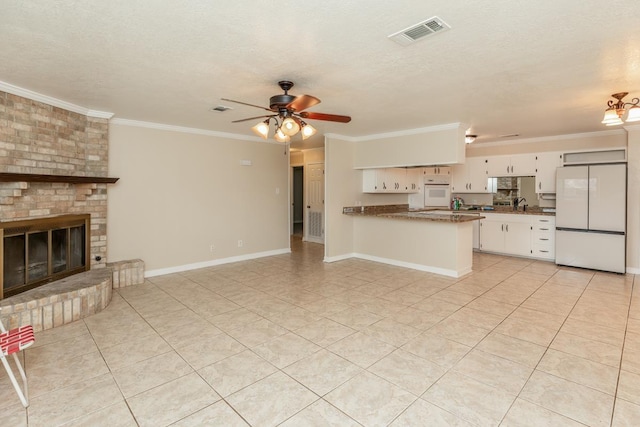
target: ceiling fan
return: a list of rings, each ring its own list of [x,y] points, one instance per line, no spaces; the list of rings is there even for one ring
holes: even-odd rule
[[[279,142],[289,142],[291,137],[301,131],[304,140],[316,133],[316,129],[302,119],[329,121],[347,123],[351,121],[351,117],[347,116],[303,111],[320,103],[320,99],[309,95],[294,96],[287,93],[295,84],[290,81],[283,80],[277,83],[285,94],[274,95],[270,99],[269,108],[225,98],[221,100],[258,108],[268,111],[273,114],[269,114],[233,121],[232,124],[262,118],[267,118],[251,128],[253,132],[267,140],[269,133],[269,126],[272,119],[275,124],[275,133],[274,138]]]

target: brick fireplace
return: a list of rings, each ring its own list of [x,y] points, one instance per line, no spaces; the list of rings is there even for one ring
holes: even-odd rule
[[[108,171],[108,119],[85,115],[12,94],[0,91],[0,221],[4,222],[49,218],[58,216],[89,215],[88,268],[101,268],[106,265],[107,241],[107,184],[99,178],[106,178]]]

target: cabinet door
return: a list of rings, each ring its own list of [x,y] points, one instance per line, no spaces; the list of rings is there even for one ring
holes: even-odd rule
[[[504,224],[504,241],[505,253],[524,256],[531,256],[531,224],[527,222],[508,222]]]
[[[504,223],[501,221],[497,221],[486,219],[480,220],[480,249],[484,251],[497,252],[501,253],[504,252],[505,245],[504,236]]]
[[[378,193],[393,192],[394,185],[393,182],[393,174],[389,172],[392,169],[367,169],[363,171],[363,193]]]
[[[467,159],[469,179],[469,183],[467,192],[474,193],[485,193],[489,192],[488,183],[487,167],[486,158],[476,157],[471,157]]]
[[[362,188],[363,193],[372,193],[379,192],[378,187],[378,170],[374,169],[366,169],[362,171],[363,189]]]
[[[488,176],[493,177],[512,176],[511,167],[510,156],[493,156],[487,158],[487,166]]]
[[[418,193],[423,186],[422,182],[423,172],[422,168],[412,168],[406,170],[406,185],[408,193]]]
[[[521,154],[511,156],[511,175],[516,176],[534,176],[536,172],[536,158],[535,154]]]
[[[556,193],[556,169],[561,165],[562,157],[562,153],[558,152],[546,152],[536,154],[536,193]]]
[[[400,187],[400,181],[401,179],[399,171],[405,171],[397,168],[387,168],[382,170],[382,175],[381,186],[384,192],[391,193],[396,193],[400,192],[405,189]]]
[[[463,193],[468,192],[468,170],[466,164],[461,164],[459,165],[455,165],[451,167],[451,175],[452,173],[451,182],[451,193]]]

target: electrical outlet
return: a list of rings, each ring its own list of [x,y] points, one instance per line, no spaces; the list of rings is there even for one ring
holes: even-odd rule
[[[215,246],[216,245],[212,244],[210,246],[210,252],[214,252],[215,248]]]
[[[243,242],[242,240],[238,240],[238,247],[243,247]]]
[[[278,186],[275,190],[275,194],[278,195],[279,195],[280,191],[280,189]]]

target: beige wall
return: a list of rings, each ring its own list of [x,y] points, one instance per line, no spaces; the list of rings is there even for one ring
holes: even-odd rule
[[[628,148],[627,152],[628,164],[627,205],[627,270],[640,275],[640,125],[626,127],[628,134]]]
[[[625,147],[627,143],[627,138],[625,130],[615,130],[586,134],[562,136],[524,140],[518,140],[506,141],[502,143],[484,143],[467,144],[466,156],[472,157],[481,156],[504,155],[514,154],[533,153],[552,151],[567,151],[594,150]]]
[[[188,269],[200,264],[221,262],[234,257],[249,258],[265,252],[289,250],[288,173],[288,156],[280,145],[115,124],[111,124],[109,175],[120,176],[120,181],[109,188],[109,260],[140,258],[145,261],[147,272],[168,269]],[[241,166],[240,160],[250,160],[253,166]],[[238,247],[238,240],[243,240],[243,247]]]
[[[440,127],[429,128],[415,133],[407,134],[398,133],[398,135],[372,138],[363,137],[357,141],[353,167],[360,168],[375,168],[401,166],[419,166],[463,163],[465,156],[465,145],[464,140],[465,126],[459,124]]]

